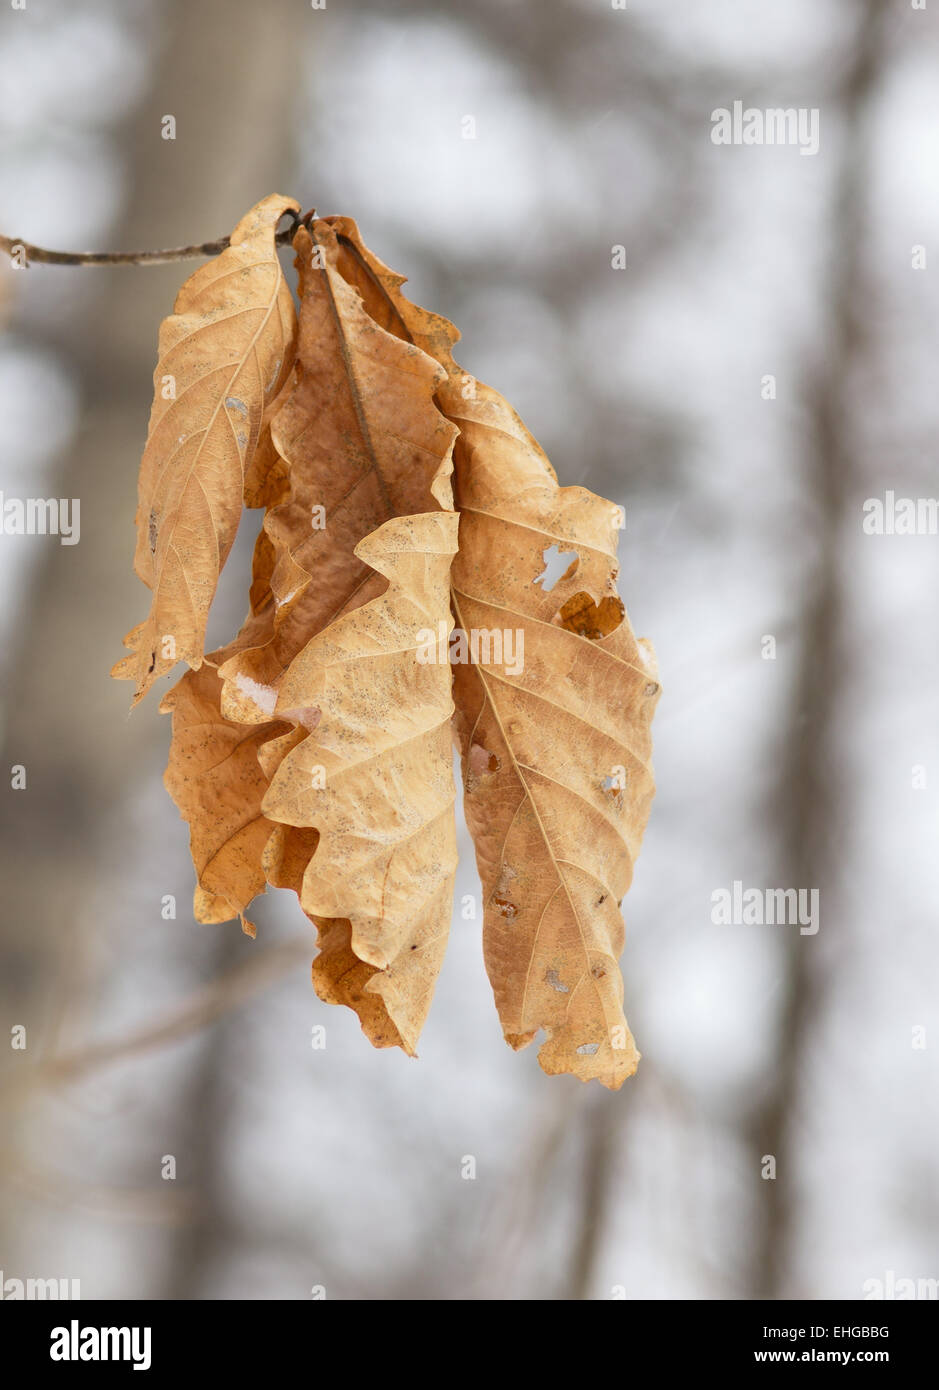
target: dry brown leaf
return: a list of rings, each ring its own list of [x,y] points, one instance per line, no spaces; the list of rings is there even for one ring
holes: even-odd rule
[[[233,719],[292,719],[305,736],[298,746],[295,733],[265,743],[259,756],[273,784],[263,806],[268,817],[282,822],[269,841],[264,861],[268,882],[294,889],[320,933],[313,980],[321,998],[353,1007],[375,1046],[400,1045],[413,1054],[432,994],[449,927],[455,854],[447,710],[452,710],[448,665],[423,666],[414,659],[416,626],[449,623],[448,572],[457,532],[449,479],[454,431],[432,402],[444,374],[433,360],[378,328],[335,267],[338,248],[332,228],[321,223],[296,235],[301,304],[296,387],[273,421],[272,437],[289,470],[290,496],[264,520],[271,547],[276,615],[272,639],[224,663],[223,711]],[[326,786],[314,787],[309,767],[321,768]],[[320,711],[314,732],[308,731],[310,708]]]
[[[202,664],[207,613],[239,524],[245,480],[261,431],[265,407],[276,397],[291,370],[296,324],[292,295],[282,275],[275,244],[276,225],[285,212],[300,210],[293,200],[275,194],[263,200],[240,221],[225,252],[200,267],[181,288],[172,314],[161,326],[149,432],[139,475],[135,571],[153,592],[149,616],[123,639],[132,652],[114,666],[115,677],[135,680],[135,702],[180,659],[196,669]]]
[[[452,611],[465,634],[499,636],[501,651],[473,649],[452,673],[466,806],[486,898],[485,955],[506,1039],[519,1048],[544,1029],[541,1066],[617,1088],[639,1058],[622,1012],[620,901],[629,886],[653,795],[649,723],[660,690],[651,647],[635,638],[616,590],[616,507],[582,488],[561,488],[542,451],[503,398],[464,373],[451,358],[457,330],[403,298],[400,278],[369,254],[350,220],[332,217],[296,233],[301,309],[297,361],[282,360],[267,389],[252,396],[248,448],[239,448],[237,473],[214,462],[210,482],[224,499],[228,523],[242,503],[267,509],[255,551],[249,616],[233,644],[203,659],[204,611],[196,645],[176,652],[194,665],[163,702],[174,714],[167,784],[190,825],[200,921],[240,916],[265,883],[294,889],[320,936],[313,981],[322,998],[354,1008],[371,1042],[415,1052],[448,935],[456,857],[448,731],[453,705],[447,643]],[[137,649],[117,673],[138,678],[138,697],[156,676],[161,615],[182,602],[163,582],[170,512],[157,500],[172,410],[155,408],[141,482],[141,509],[161,520],[149,566],[155,598],[151,618],[126,640]],[[187,555],[206,567],[206,515],[177,504],[173,528],[189,529]],[[167,327],[193,314],[196,273],[161,333],[161,357],[172,362],[187,334]],[[211,583],[195,589],[207,607],[235,529],[226,522],[218,537]],[[233,298],[256,312],[257,287],[247,267]],[[454,460],[460,516],[460,553],[449,478]],[[270,245],[280,200],[266,200]],[[217,273],[203,276],[211,305]]]
[[[319,926],[321,953],[314,965],[314,982],[322,998],[356,1008],[366,1034],[376,1046],[399,1045],[413,1055],[431,998],[449,932],[456,861],[450,731],[452,708],[450,672],[444,644],[435,663],[419,660],[420,630],[450,630],[449,571],[457,540],[457,516],[440,511],[390,520],[356,546],[357,556],[389,581],[385,593],[340,618],[311,640],[289,667],[280,685],[275,713],[308,731],[306,738],[283,755],[263,804],[265,815],[286,825],[316,829],[319,838],[298,883],[302,907]],[[288,870],[281,855],[277,865],[281,880],[297,887],[301,861]]]
[[[581,487],[559,487],[553,470],[529,432],[500,395],[467,376],[451,358],[458,335],[452,324],[411,304],[400,291],[402,280],[367,251],[350,219],[330,219],[345,251],[343,269],[379,322],[434,356],[448,372],[436,399],[461,432],[454,451],[456,499],[461,516],[460,548],[452,569],[454,614],[463,632],[513,632],[514,660],[481,651],[475,661],[454,666],[457,727],[462,748],[466,817],[475,841],[485,900],[485,957],[506,1039],[516,1048],[527,1045],[541,1028],[548,1034],[538,1058],[548,1073],[567,1073],[616,1089],[636,1069],[638,1054],[622,1012],[623,987],[618,965],[625,935],[618,905],[628,888],[653,797],[650,723],[660,687],[650,644],[636,640],[616,589],[617,508]],[[565,573],[551,588],[545,580],[552,555],[570,556]],[[518,666],[518,633],[524,640],[523,669]]]
[[[402,343],[379,328],[334,265],[339,251],[332,227],[320,221],[311,230],[300,228],[295,239],[301,308],[295,386],[272,421],[272,442],[289,475],[289,491],[283,503],[268,510],[263,527],[273,552],[271,585],[275,604],[274,628],[270,640],[238,655],[224,669],[223,709],[228,717],[246,722],[268,720],[282,673],[308,639],[336,617],[380,593],[385,583],[356,554],[357,543],[390,518],[452,507],[451,454],[455,431],[433,404],[433,395],[443,376],[439,366],[412,345]]]
[[[217,671],[206,661],[198,671],[188,671],[165,697],[160,710],[174,714],[170,758],[163,781],[190,827],[190,848],[198,880],[193,909],[197,921],[215,923],[239,917],[246,932],[255,934],[244,914],[249,904],[266,886],[261,862],[264,849],[273,828],[259,809],[268,784],[258,759],[258,748],[277,731],[277,725],[240,726],[222,716],[219,706],[221,686]]]
[[[239,917],[246,933],[254,936],[254,928],[244,915],[249,903],[266,887],[262,856],[275,825],[262,814],[261,803],[270,781],[258,759],[261,748],[286,730],[278,721],[246,726],[225,718],[221,711],[222,682],[216,667],[239,651],[271,637],[274,609],[270,583],[273,556],[265,531],[260,531],[255,548],[251,592],[251,610],[238,636],[229,646],[209,655],[198,670],[188,670],[164,698],[159,709],[172,713],[172,735],[164,784],[190,827],[190,847],[197,878],[193,914],[199,922],[216,923]],[[270,491],[273,506],[286,494],[286,474],[278,474],[281,492]]]
[[[619,905],[629,887],[654,793],[649,725],[660,690],[655,660],[649,644],[637,642],[615,589],[617,537],[615,507],[581,488],[559,488],[549,467],[498,396],[482,388],[461,420],[460,505],[463,542],[453,573],[456,624],[465,630],[515,629],[515,657],[524,634],[524,668],[503,659],[456,667],[454,696],[463,757],[466,812],[486,897],[486,957],[504,1030],[513,1047],[526,1045],[542,1027],[548,1036],[538,1055],[547,1073],[566,1072],[616,1088],[634,1071],[639,1058],[623,1014],[623,986],[618,964],[625,937]],[[553,546],[577,556],[577,569],[549,591],[537,581]]]
[[[454,429],[432,403],[444,372],[430,358],[379,329],[333,265],[337,249],[331,228],[320,226],[315,245],[305,228],[295,237],[301,305],[296,378],[272,419],[273,451],[255,471],[247,497],[269,503],[256,552],[251,601],[259,611],[228,650],[208,659],[221,666],[187,674],[163,704],[174,709],[174,730],[167,784],[191,826],[193,856],[199,877],[195,912],[202,921],[241,914],[265,882],[295,889],[321,936],[313,979],[322,998],[355,1008],[371,1041],[413,1051],[428,1007],[449,928],[455,851],[448,727],[452,705],[448,664],[420,665],[414,655],[418,627],[449,623],[448,576],[457,526],[449,480]],[[313,702],[332,714],[316,737],[334,737],[342,754],[366,759],[358,769],[327,758],[329,798],[314,790],[302,769],[319,748],[299,716]],[[349,643],[347,676],[322,668],[322,651],[335,652],[337,643]],[[335,818],[351,794],[357,834],[337,835]],[[317,507],[325,508],[329,534],[311,524]],[[378,873],[371,896],[360,889],[370,866]],[[262,798],[270,778],[276,782],[262,809]]]
[[[276,505],[288,492],[287,468],[274,443],[271,432],[272,421],[289,398],[295,386],[297,373],[295,365],[277,396],[271,400],[265,408],[259,440],[253,457],[245,471],[244,486],[244,506],[254,509]]]

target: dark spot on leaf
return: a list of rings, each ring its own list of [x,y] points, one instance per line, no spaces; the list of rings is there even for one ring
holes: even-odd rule
[[[499,879],[496,885],[495,892],[500,895],[506,893],[511,882],[518,877],[518,873],[516,869],[507,863],[503,862],[500,869]]]
[[[591,640],[600,640],[615,630],[622,622],[625,615],[625,608],[622,601],[617,595],[607,596],[597,603],[585,592],[579,592],[566,601],[555,617],[561,628]]]
[[[471,774],[477,778],[496,771],[501,767],[501,761],[498,756],[492,753],[480,744],[475,743],[471,746],[468,758],[468,767]]]

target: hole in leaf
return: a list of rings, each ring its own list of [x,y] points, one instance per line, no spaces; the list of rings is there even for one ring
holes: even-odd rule
[[[535,584],[541,583],[545,592],[551,591],[560,580],[568,578],[574,574],[579,564],[579,557],[576,551],[561,552],[555,543],[543,551],[543,559],[545,563],[545,571],[534,579]]]
[[[579,592],[566,601],[556,616],[556,621],[566,630],[591,640],[600,640],[615,630],[621,623],[625,615],[625,608],[621,599],[616,595],[605,597],[598,604],[585,592]]]
[[[615,774],[606,775],[601,784],[602,788],[618,811],[622,810],[624,802],[624,773],[620,770]]]

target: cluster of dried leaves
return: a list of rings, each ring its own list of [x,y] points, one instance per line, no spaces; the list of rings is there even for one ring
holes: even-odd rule
[[[449,934],[456,856],[451,726],[461,750],[466,812],[485,894],[485,958],[506,1040],[519,1049],[544,1030],[541,1066],[617,1088],[639,1061],[622,1009],[620,902],[630,882],[653,794],[649,727],[659,688],[652,648],[635,638],[616,590],[617,507],[580,487],[562,488],[542,451],[504,398],[466,375],[453,359],[456,329],[403,297],[402,282],[363,245],[355,223],[341,216],[306,222],[294,236],[300,317],[276,256],[275,227],[298,204],[272,195],[241,220],[226,251],[191,275],[161,330],[154,405],[140,474],[135,568],[153,594],[149,616],[124,639],[130,651],[113,673],[136,682],[135,702],[181,658],[191,667],[162,701],[174,722],[166,784],[189,825],[196,874],[195,916],[204,923],[240,918],[265,884],[293,889],[319,934],[313,981],[320,998],[354,1008],[371,1043],[415,1052]],[[229,646],[204,654],[207,615],[244,507],[265,508],[251,575],[249,615]],[[525,634],[522,670],[492,650],[451,665],[447,638],[455,624],[462,632],[509,630]],[[575,555],[559,583],[541,583],[548,553]],[[419,633],[441,632],[439,660],[418,659]]]

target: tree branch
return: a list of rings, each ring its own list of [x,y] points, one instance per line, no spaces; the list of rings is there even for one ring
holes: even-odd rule
[[[21,240],[0,235],[0,249],[8,255],[13,263],[28,269],[32,263],[65,266],[150,265],[218,255],[230,245],[230,235],[212,241],[171,249],[136,252],[65,252],[45,249]],[[316,211],[312,209],[301,217],[291,213],[292,223],[275,235],[276,245],[291,244],[298,226],[308,226]]]

